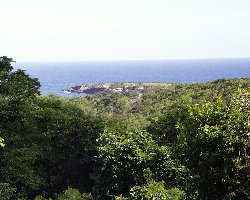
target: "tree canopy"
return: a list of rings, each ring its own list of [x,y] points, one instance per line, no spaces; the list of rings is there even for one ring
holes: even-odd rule
[[[167,199],[250,199],[250,103],[249,78],[231,79],[222,79],[207,83],[185,84],[153,84],[147,83],[142,91],[132,89],[128,92],[119,94],[106,92],[78,98],[68,98],[54,95],[42,96],[39,91],[40,84],[37,79],[31,77],[22,70],[15,70],[12,65],[13,60],[5,56],[0,58],[0,199],[31,199],[42,200],[49,199],[62,200],[66,199],[87,200],[93,199],[98,200]]]

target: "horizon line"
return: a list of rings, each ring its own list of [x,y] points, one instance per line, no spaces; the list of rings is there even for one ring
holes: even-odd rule
[[[234,60],[243,59],[250,59],[250,57],[209,57],[207,58],[174,58],[156,59],[109,59],[91,60],[42,60],[31,60],[27,61],[27,60],[20,61],[13,59],[15,62],[16,63],[35,63],[39,62],[39,63],[58,62],[139,62],[146,61],[150,62],[157,61],[181,61],[200,60],[225,60],[236,59]]]

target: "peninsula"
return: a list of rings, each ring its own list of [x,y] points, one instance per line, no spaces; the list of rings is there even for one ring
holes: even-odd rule
[[[135,82],[126,82],[122,83],[110,83],[90,84],[85,84],[71,87],[71,88],[65,90],[65,92],[72,93],[76,93],[93,94],[104,91],[114,93],[125,93],[131,91],[142,91],[146,88],[158,87],[165,88],[173,85],[172,83],[156,82],[147,83]]]

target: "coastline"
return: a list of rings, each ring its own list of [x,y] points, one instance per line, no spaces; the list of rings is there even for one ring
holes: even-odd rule
[[[131,91],[142,91],[146,88],[152,87],[155,88],[165,88],[174,85],[173,83],[163,82],[144,82],[146,83],[138,82],[124,82],[120,83],[110,83],[90,84],[86,84],[74,86],[68,89],[64,90],[65,93],[70,93],[68,94],[75,93],[82,94],[80,93],[89,94],[93,94],[106,91],[106,92],[115,93],[125,93]]]

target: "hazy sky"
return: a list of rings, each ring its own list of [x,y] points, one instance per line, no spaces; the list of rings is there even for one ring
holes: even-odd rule
[[[250,0],[0,0],[0,55],[7,55],[18,61],[73,61],[96,60],[128,60],[206,58],[245,57],[250,57]]]

